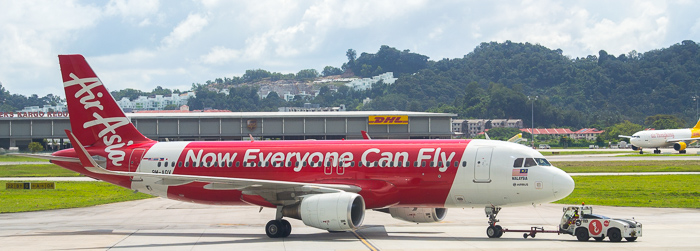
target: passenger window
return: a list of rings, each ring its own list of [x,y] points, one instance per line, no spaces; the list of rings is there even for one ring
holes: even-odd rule
[[[238,167],[240,166],[240,162],[238,161],[236,161],[235,166]]]
[[[161,163],[160,161],[157,163],[157,167],[161,167]]]
[[[533,158],[527,158],[525,159],[525,163],[524,167],[527,167],[536,166],[537,164],[534,160]]]
[[[467,162],[465,161],[463,161],[462,164],[463,167],[466,167],[467,166]]]
[[[292,162],[290,161],[288,162],[287,163],[287,167],[290,167],[292,164]]]
[[[459,162],[458,161],[454,161],[454,166],[457,167],[459,166]]]
[[[182,167],[182,162],[178,162],[178,167]]]
[[[434,161],[431,161],[430,163],[430,167],[435,167],[435,165]]]
[[[168,167],[168,162],[164,162],[164,167]]]
[[[415,161],[414,163],[414,167],[419,167],[418,161]]]
[[[171,163],[171,167],[175,167],[175,161],[172,161]]]
[[[363,162],[359,161],[358,162],[358,167],[363,167]]]
[[[426,162],[424,160],[423,162],[422,160],[421,167],[425,167],[426,166]]]

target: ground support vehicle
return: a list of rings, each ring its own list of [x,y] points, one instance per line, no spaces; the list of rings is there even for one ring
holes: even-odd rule
[[[502,228],[500,225],[496,225],[497,221],[496,216],[501,209],[497,207],[486,207],[486,214],[489,219],[489,226],[487,229],[487,236],[490,238],[499,238],[506,232],[518,232],[523,233],[524,238],[530,237],[534,238],[537,233],[548,233],[567,234],[576,236],[579,241],[588,241],[591,237],[597,241],[602,241],[607,237],[612,242],[620,242],[623,238],[631,242],[642,236],[642,224],[633,219],[613,219],[605,216],[593,214],[591,206],[580,205],[582,206],[572,206],[563,208],[564,213],[559,224],[559,230],[546,230],[542,227],[531,227],[530,230],[522,230]]]
[[[579,206],[571,206],[563,209],[564,213],[560,223],[559,232],[576,236],[579,241],[588,241],[591,237],[598,241],[602,241],[607,237],[612,242],[619,242],[624,238],[628,241],[633,241],[642,236],[642,224],[633,219],[615,219],[592,213],[592,207],[583,205]]]

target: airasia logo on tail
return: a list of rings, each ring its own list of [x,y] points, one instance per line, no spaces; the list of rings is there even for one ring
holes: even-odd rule
[[[88,121],[83,124],[83,129],[88,129],[98,125],[104,127],[98,134],[105,146],[105,151],[108,155],[108,158],[114,166],[120,166],[125,157],[125,152],[119,148],[133,144],[133,140],[126,143],[122,142],[122,137],[117,134],[116,130],[121,127],[130,123],[126,117],[103,117],[99,112],[92,112],[93,120]],[[75,85],[79,85],[81,89],[75,92],[74,98],[79,99],[80,103],[86,111],[93,107],[100,111],[105,110],[99,99],[105,95],[101,92],[93,93],[94,88],[102,85],[98,78],[94,77],[90,78],[79,78],[73,73],[68,74],[73,80],[64,82],[64,87],[67,88]]]
[[[369,121],[369,125],[374,125],[395,124],[408,124],[408,116],[406,115],[399,115],[395,116],[369,116],[368,121]]]

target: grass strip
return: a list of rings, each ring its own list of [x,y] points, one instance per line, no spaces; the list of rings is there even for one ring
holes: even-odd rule
[[[678,208],[700,208],[700,186],[696,185],[700,182],[700,175],[652,175],[648,176],[577,176],[573,177],[576,184],[575,190],[567,198],[554,202],[564,204],[578,204],[585,203],[591,205],[639,207]]]
[[[48,163],[46,164],[31,164],[9,165],[0,165],[0,177],[76,177],[80,176],[80,174],[61,167],[57,165]]]
[[[631,153],[628,151],[541,151],[540,153],[545,156],[560,155],[585,155],[604,154],[614,154]],[[557,154],[553,154],[553,152],[557,152]]]
[[[609,172],[611,173],[624,172],[700,172],[700,161],[692,160],[687,160],[680,161],[677,160],[673,161],[580,161],[560,161],[552,162],[553,165],[569,173]]]
[[[0,213],[5,213],[35,211],[84,207],[119,202],[151,198],[152,196],[141,193],[135,193],[128,189],[104,182],[56,182],[56,189],[50,190],[25,190],[5,189],[7,181],[0,181],[0,198],[2,198],[2,203],[0,203]]]
[[[22,156],[6,155],[2,154],[4,155],[0,155],[0,162],[48,162],[50,161],[46,159],[42,159],[27,157]]]

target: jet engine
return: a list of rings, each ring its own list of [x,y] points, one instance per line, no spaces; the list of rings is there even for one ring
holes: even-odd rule
[[[445,217],[447,212],[447,208],[426,208],[404,207],[400,207],[396,208],[390,208],[387,210],[383,210],[383,212],[390,213],[393,218],[398,219],[405,221],[419,223],[431,223],[438,222],[442,221]]]
[[[340,193],[317,194],[304,197],[300,203],[289,206],[285,206],[282,210],[283,217],[284,216],[302,220],[305,225],[330,231],[345,231],[354,229],[360,226],[363,222],[365,211],[365,203],[363,198],[359,194],[347,192],[338,192]]]
[[[674,147],[674,150],[678,151],[682,151],[686,149],[687,145],[685,142],[679,142],[675,143],[673,147]]]

